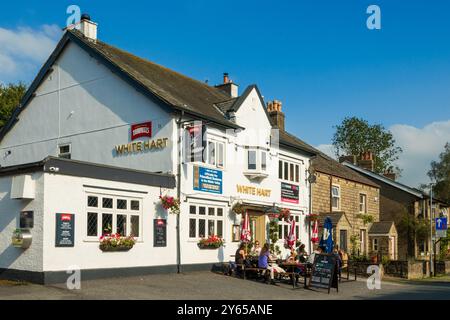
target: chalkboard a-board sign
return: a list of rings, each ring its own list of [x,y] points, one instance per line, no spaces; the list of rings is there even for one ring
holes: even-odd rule
[[[74,243],[75,221],[75,215],[66,213],[56,213],[56,228],[55,247],[74,247]]]
[[[330,289],[335,287],[338,292],[338,284],[337,263],[335,255],[325,254],[316,254],[315,256],[314,263],[312,267],[310,283],[310,287],[312,287],[324,289],[328,289],[328,293],[330,293]]]
[[[166,247],[167,245],[167,221],[164,219],[154,219],[154,247]]]

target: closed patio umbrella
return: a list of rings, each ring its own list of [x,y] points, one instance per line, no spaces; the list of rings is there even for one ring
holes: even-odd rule
[[[242,223],[241,237],[241,241],[245,243],[249,243],[251,240],[251,234],[249,220],[248,212],[246,210],[245,212],[244,219]]]
[[[332,253],[333,251],[333,246],[332,227],[332,222],[330,217],[326,217],[324,224],[322,237],[320,241],[319,246],[323,248],[326,253]]]
[[[286,246],[292,249],[294,246],[296,242],[295,227],[295,221],[292,217],[290,223],[290,230],[288,236],[285,240],[285,242]]]

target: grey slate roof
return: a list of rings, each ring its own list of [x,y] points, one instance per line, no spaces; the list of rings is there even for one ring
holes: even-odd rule
[[[374,222],[371,227],[369,231],[369,234],[389,234],[390,231],[394,222],[392,221],[382,221],[380,222]]]

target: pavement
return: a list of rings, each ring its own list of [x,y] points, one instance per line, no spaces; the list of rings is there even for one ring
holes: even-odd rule
[[[329,300],[350,300],[396,300],[401,299],[416,300],[439,299],[450,300],[450,282],[446,279],[431,281],[414,281],[394,280],[382,281],[380,290],[369,290],[365,279],[359,279],[355,281],[344,281],[340,283],[338,293],[334,288],[329,295],[326,290],[308,290],[301,287],[294,289],[288,284],[282,283],[277,286],[269,285],[251,280],[246,280],[209,272],[193,272],[184,274],[168,274],[82,281],[80,290],[68,290],[65,285],[59,285],[43,286],[34,284],[0,281],[0,300],[109,300],[113,299],[166,300],[276,300]]]

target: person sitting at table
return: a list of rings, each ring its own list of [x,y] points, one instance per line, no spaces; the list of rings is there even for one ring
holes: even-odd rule
[[[246,245],[243,243],[241,243],[235,254],[235,262],[237,266],[236,271],[238,275],[241,275],[242,273],[242,269],[245,262],[246,256],[245,249]]]
[[[284,273],[285,271],[275,263],[271,262],[270,264],[269,261],[273,260],[277,259],[270,254],[269,243],[265,243],[261,251],[258,261],[258,267],[260,268],[269,270],[270,274],[270,283],[274,285],[276,285],[274,281],[275,276],[275,272],[280,273]]]
[[[290,252],[286,260],[286,262],[291,263],[295,263],[297,259],[297,253],[295,249],[293,248],[291,248]]]
[[[323,251],[322,247],[318,246],[317,246],[313,253],[311,253],[311,254],[308,258],[307,263],[312,264],[314,263],[315,255],[317,254],[321,254]]]
[[[301,263],[305,263],[307,260],[307,256],[304,243],[303,245],[302,243],[298,249],[298,251],[297,260]]]
[[[254,244],[254,246],[252,250],[252,255],[254,255],[259,257],[260,254],[262,249],[258,240],[256,240]]]

